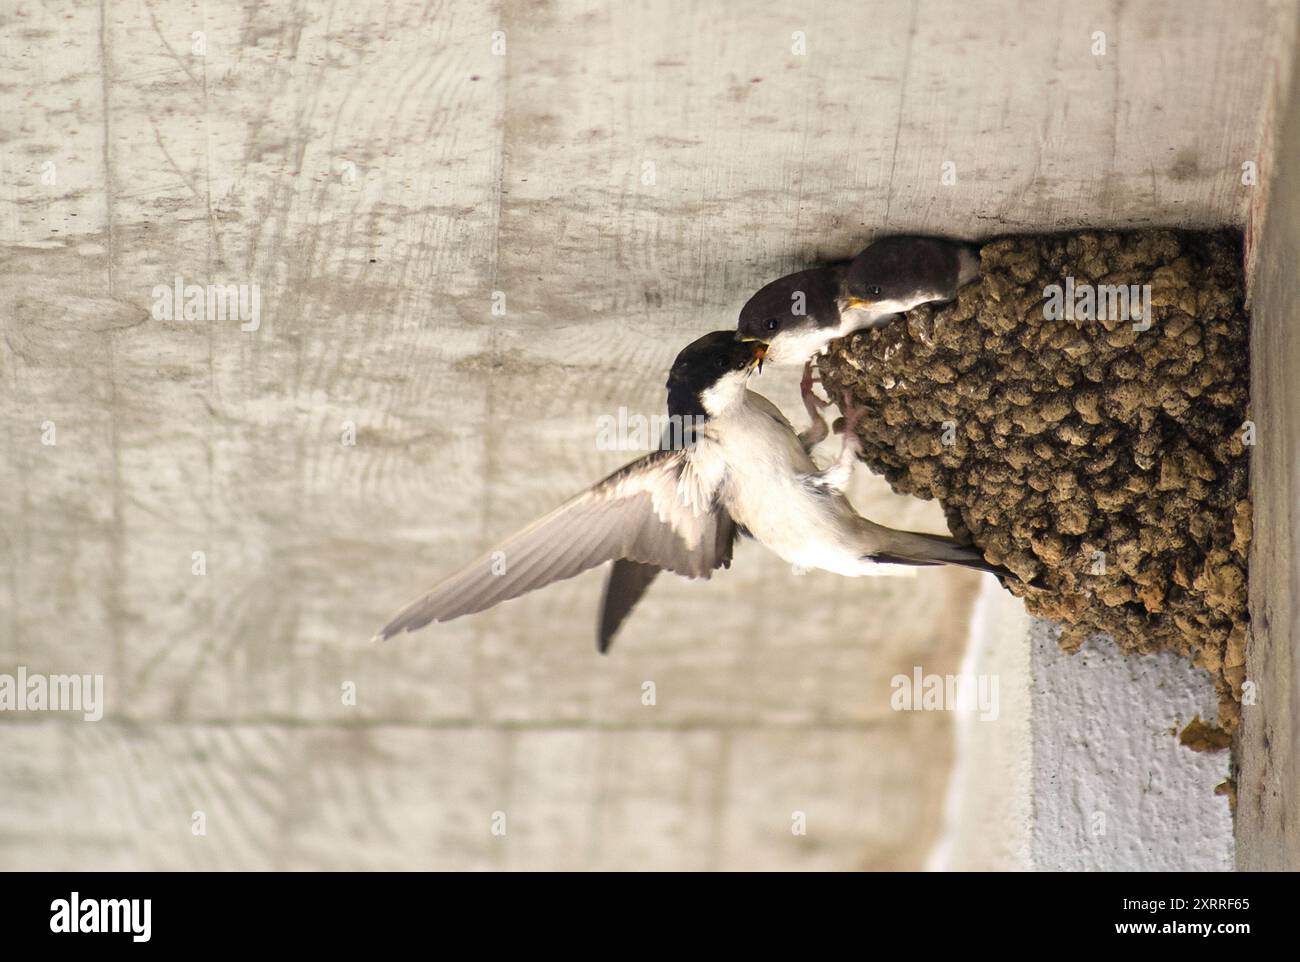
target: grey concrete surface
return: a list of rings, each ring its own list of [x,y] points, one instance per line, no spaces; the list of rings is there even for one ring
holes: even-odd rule
[[[1300,589],[1300,444],[1295,419],[1300,412],[1300,313],[1296,266],[1300,261],[1300,72],[1293,67],[1288,91],[1284,72],[1279,79],[1282,89],[1274,128],[1276,165],[1259,234],[1259,267],[1254,279],[1252,322],[1252,419],[1256,422],[1257,442],[1252,453],[1252,487],[1254,530],[1250,562],[1250,607],[1252,624],[1241,725],[1236,744],[1238,760],[1237,865],[1244,869],[1300,869],[1300,687],[1300,608],[1296,601]]]
[[[683,342],[732,320],[745,295],[764,280],[816,257],[847,254],[881,229],[970,235],[1087,226],[1242,224],[1251,198],[1239,165],[1256,157],[1281,4],[1170,0],[1139,4],[1051,2],[749,4],[506,2],[197,5],[177,0],[43,4],[18,0],[0,23],[3,206],[0,210],[0,398],[6,455],[0,467],[0,670],[103,672],[110,704],[101,723],[54,715],[0,715],[0,868],[618,867],[920,867],[938,835],[953,747],[946,713],[892,713],[887,679],[916,665],[941,673],[958,666],[976,579],[958,573],[858,582],[793,573],[749,545],[713,584],[661,583],[608,660],[591,652],[597,575],[376,650],[365,642],[387,614],[436,576],[627,458],[594,446],[597,415],[660,409],[663,371]],[[259,285],[262,324],[152,316],[155,286],[186,283]],[[858,502],[879,521],[940,529],[939,513],[863,481]],[[794,385],[765,374],[760,388],[793,410]],[[641,705],[644,681],[657,683],[657,705]],[[794,811],[807,813],[807,835],[791,834]]]

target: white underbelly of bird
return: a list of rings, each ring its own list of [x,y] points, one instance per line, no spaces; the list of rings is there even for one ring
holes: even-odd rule
[[[740,405],[733,415],[720,420],[716,436],[729,467],[721,498],[731,516],[764,546],[789,563],[806,569],[820,569],[849,577],[873,573],[877,567],[866,559],[868,523],[857,514],[843,494],[818,481],[820,472],[783,416],[764,409],[763,398],[749,397],[759,402]]]

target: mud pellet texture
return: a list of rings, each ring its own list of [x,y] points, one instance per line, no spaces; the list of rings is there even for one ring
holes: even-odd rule
[[[879,328],[838,341],[820,364],[823,382],[833,399],[849,390],[869,411],[860,428],[866,462],[898,491],[941,502],[954,535],[980,546],[987,559],[1015,572],[1006,584],[1033,613],[1062,622],[1061,645],[1074,650],[1091,634],[1107,633],[1128,653],[1177,650],[1214,676],[1220,697],[1219,726],[1230,733],[1238,723],[1247,634],[1247,555],[1252,528],[1248,481],[1248,319],[1244,306],[1240,240],[1236,234],[1150,230],[1007,238],[983,245],[982,276],[949,305],[919,308]],[[1150,285],[1150,330],[1138,331],[1144,318],[1048,319],[1044,290],[1069,278],[1088,285]]]

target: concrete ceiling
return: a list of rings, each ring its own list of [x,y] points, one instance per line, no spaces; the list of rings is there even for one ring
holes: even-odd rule
[[[701,332],[730,325],[747,294],[766,279],[813,260],[850,253],[880,230],[919,230],[971,237],[1082,226],[1244,224],[1251,197],[1240,164],[1257,159],[1284,5],[1171,0],[1139,4],[1054,2],[748,4],[743,12],[697,3],[251,3],[225,8],[159,0],[60,5],[18,2],[0,27],[4,202],[0,210],[0,400],[8,455],[0,464],[0,670],[104,672],[110,707],[96,726],[57,716],[0,718],[1,867],[188,867],[919,866],[937,833],[951,750],[949,717],[891,712],[888,680],[895,672],[956,670],[976,579],[947,572],[854,582],[792,572],[751,545],[710,585],[662,580],[608,660],[593,654],[596,574],[375,651],[365,641],[386,616],[429,581],[632,456],[595,447],[598,415],[661,411],[663,374],[675,351]],[[184,282],[259,285],[262,327],[153,318],[154,288]],[[940,514],[863,480],[858,501],[877,521],[941,529]],[[796,414],[794,383],[770,375],[759,388]],[[486,830],[496,809],[516,820],[509,846]],[[212,816],[204,843],[189,835],[191,812]],[[809,812],[809,835],[790,835],[794,810]],[[641,704],[644,681],[657,683],[657,705]],[[346,682],[359,688],[355,708],[340,703]]]

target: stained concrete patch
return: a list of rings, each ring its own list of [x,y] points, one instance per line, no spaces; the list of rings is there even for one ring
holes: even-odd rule
[[[861,427],[866,461],[899,491],[941,501],[953,533],[980,546],[988,559],[1015,572],[1007,585],[1033,613],[1062,623],[1061,646],[1073,651],[1092,634],[1108,633],[1126,653],[1176,650],[1213,675],[1220,696],[1219,723],[1230,732],[1238,721],[1247,632],[1246,573],[1250,536],[1248,392],[1248,330],[1239,240],[1234,234],[1152,230],[1007,238],[982,247],[983,278],[963,289],[957,301],[937,310],[926,307],[841,342],[820,367],[833,398],[848,389],[869,409]]]

